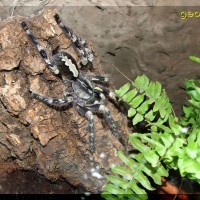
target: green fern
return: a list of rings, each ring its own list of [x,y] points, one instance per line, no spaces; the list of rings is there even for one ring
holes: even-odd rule
[[[181,158],[179,155],[179,159],[177,164],[180,171],[180,174],[187,177],[191,179],[194,179],[200,183],[200,149],[200,117],[200,89],[198,86],[200,83],[200,81],[194,80],[187,80],[186,83],[186,89],[187,93],[190,97],[191,98],[187,101],[191,104],[191,106],[185,107],[183,109],[185,115],[182,119],[181,123],[185,126],[188,126],[189,130],[186,134],[187,136],[187,142],[184,146],[182,150],[184,154]]]
[[[200,63],[200,58],[195,56],[189,56],[189,59],[194,62],[199,63]]]
[[[118,166],[111,167],[112,172],[116,175],[108,175],[106,179],[110,182],[104,186],[104,191],[106,191],[102,193],[102,196],[107,199],[131,199],[129,198],[138,199],[147,199],[147,194],[145,190],[143,189],[151,190],[156,189],[152,187],[147,177],[148,176],[153,178],[155,183],[157,184],[161,184],[161,176],[167,176],[168,174],[167,170],[159,163],[160,164],[152,168],[152,165],[146,161],[146,158],[141,153],[137,154],[132,154],[128,156],[125,156],[123,152],[119,150],[118,155],[121,159],[124,162],[125,166]],[[137,184],[140,182],[141,186]]]
[[[119,150],[118,155],[124,163],[124,166],[115,166],[111,168],[112,172],[116,175],[109,175],[107,178],[109,183],[105,185],[103,196],[107,199],[131,199],[130,197],[138,199],[147,199],[146,190],[154,190],[147,177],[151,177],[156,184],[161,184],[161,176],[168,176],[168,169],[170,168],[179,169],[181,175],[196,180],[200,183],[200,150],[200,136],[197,135],[200,131],[200,89],[195,85],[196,81],[186,81],[186,89],[191,98],[189,101],[192,105],[189,107],[184,107],[185,117],[180,120],[173,115],[172,108],[169,99],[166,95],[165,91],[159,82],[152,82],[144,75],[137,77],[134,82],[126,84],[116,91],[116,93],[120,100],[129,105],[128,116],[132,118],[132,124],[136,125],[142,121],[146,121],[149,132],[144,134],[138,133],[133,133],[129,135],[129,140],[134,148],[138,150],[138,154],[125,155]],[[188,130],[186,126],[191,126],[190,133],[184,130]]]
[[[167,176],[168,172],[165,168],[161,163],[160,157],[157,151],[160,153],[162,148],[163,153],[161,154],[165,154],[164,148],[166,149],[164,145],[162,145],[154,139],[148,137],[148,134],[133,133],[129,135],[129,140],[135,149],[136,149],[141,153],[135,154],[131,154],[127,156],[120,151],[118,152],[118,156],[119,156],[125,165],[126,166],[115,166],[110,169],[116,176],[110,175],[107,178],[110,183],[105,185],[104,190],[105,191],[102,195],[108,200],[112,194],[112,198],[119,199],[130,199],[130,194],[136,198],[147,199],[147,195],[146,190],[152,190],[156,189],[152,187],[147,177],[152,177],[153,181],[157,184],[161,184],[161,176]],[[150,82],[148,78],[144,75],[136,78],[132,85],[128,83],[121,87],[116,93],[119,98],[130,106],[128,113],[128,117],[132,117],[132,121],[133,125],[137,125],[139,122],[144,121],[148,122],[149,130],[154,130],[157,134],[157,130],[163,126],[165,128],[164,124],[168,119],[172,112],[171,105],[167,96],[165,92],[162,88],[160,83],[156,82]],[[153,149],[152,146],[154,147],[156,141],[157,145],[157,149]],[[129,194],[126,198],[123,194]],[[165,141],[165,134],[162,139]],[[148,143],[153,145],[144,145]],[[159,138],[155,133],[156,138]]]
[[[172,108],[168,98],[166,95],[165,90],[163,90],[160,83],[156,81],[157,82],[150,82],[148,78],[144,75],[140,76],[138,76],[132,84],[128,83],[126,84],[118,90],[116,90],[116,93],[118,97],[130,106],[130,108],[128,111],[128,117],[133,117],[133,125],[135,125],[142,121],[147,121],[148,123],[153,122],[156,116],[160,116],[158,121],[156,122],[160,125],[167,121],[172,112]],[[130,89],[132,85],[133,89]]]

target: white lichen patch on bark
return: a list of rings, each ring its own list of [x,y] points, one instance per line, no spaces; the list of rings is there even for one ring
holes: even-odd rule
[[[6,104],[8,108],[9,109],[10,109],[17,114],[19,112],[23,110],[27,107],[27,104],[24,97],[22,96],[21,95],[19,91],[22,87],[22,82],[20,79],[15,81],[14,82],[14,78],[12,74],[5,74],[5,82],[6,84],[0,87],[0,91],[1,97],[5,99]]]

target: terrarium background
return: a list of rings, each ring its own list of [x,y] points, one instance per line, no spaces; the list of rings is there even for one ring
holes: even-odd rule
[[[199,18],[190,18],[182,20],[180,16],[180,11],[197,11],[199,7],[107,7],[77,7],[58,7],[57,9],[64,21],[80,36],[86,38],[93,43],[94,49],[99,56],[103,67],[110,76],[116,88],[128,81],[114,68],[114,65],[129,78],[133,80],[137,75],[145,73],[150,78],[161,82],[173,104],[176,115],[181,114],[182,106],[186,101],[186,97],[184,89],[184,79],[200,79],[199,65],[191,62],[188,58],[189,55],[193,55],[200,56],[199,48],[200,42]],[[32,14],[36,14],[46,6],[44,5],[37,7],[16,7],[13,13],[15,15],[29,16]],[[2,20],[8,18],[12,13],[12,7],[0,7],[0,17]]]

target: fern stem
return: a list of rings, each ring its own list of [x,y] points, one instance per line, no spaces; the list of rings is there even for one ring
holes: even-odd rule
[[[123,76],[129,81],[132,82],[132,80],[130,79],[123,73],[114,65],[112,66]]]

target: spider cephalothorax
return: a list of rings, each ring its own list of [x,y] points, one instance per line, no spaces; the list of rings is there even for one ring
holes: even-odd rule
[[[104,83],[109,82],[109,78],[102,76],[94,76],[84,75],[81,71],[81,64],[86,66],[93,61],[93,53],[91,49],[87,45],[86,41],[78,37],[66,26],[61,22],[60,18],[57,13],[54,17],[56,21],[59,26],[63,31],[65,35],[71,39],[77,51],[81,58],[81,62],[79,65],[72,56],[66,52],[59,52],[50,58],[48,56],[46,52],[43,48],[37,41],[34,35],[32,34],[27,25],[25,21],[21,22],[21,25],[30,40],[37,49],[47,65],[50,70],[59,77],[60,77],[64,84],[68,86],[63,99],[55,98],[48,98],[35,93],[31,93],[33,97],[51,106],[58,108],[69,107],[67,106],[72,105],[82,117],[83,116],[88,120],[89,126],[89,134],[90,150],[92,153],[95,151],[94,140],[94,128],[93,113],[103,113],[104,116],[109,125],[112,130],[113,134],[119,139],[121,139],[121,135],[118,130],[112,118],[108,109],[105,105],[105,95],[116,102],[115,94],[106,88],[98,84],[99,82]]]

